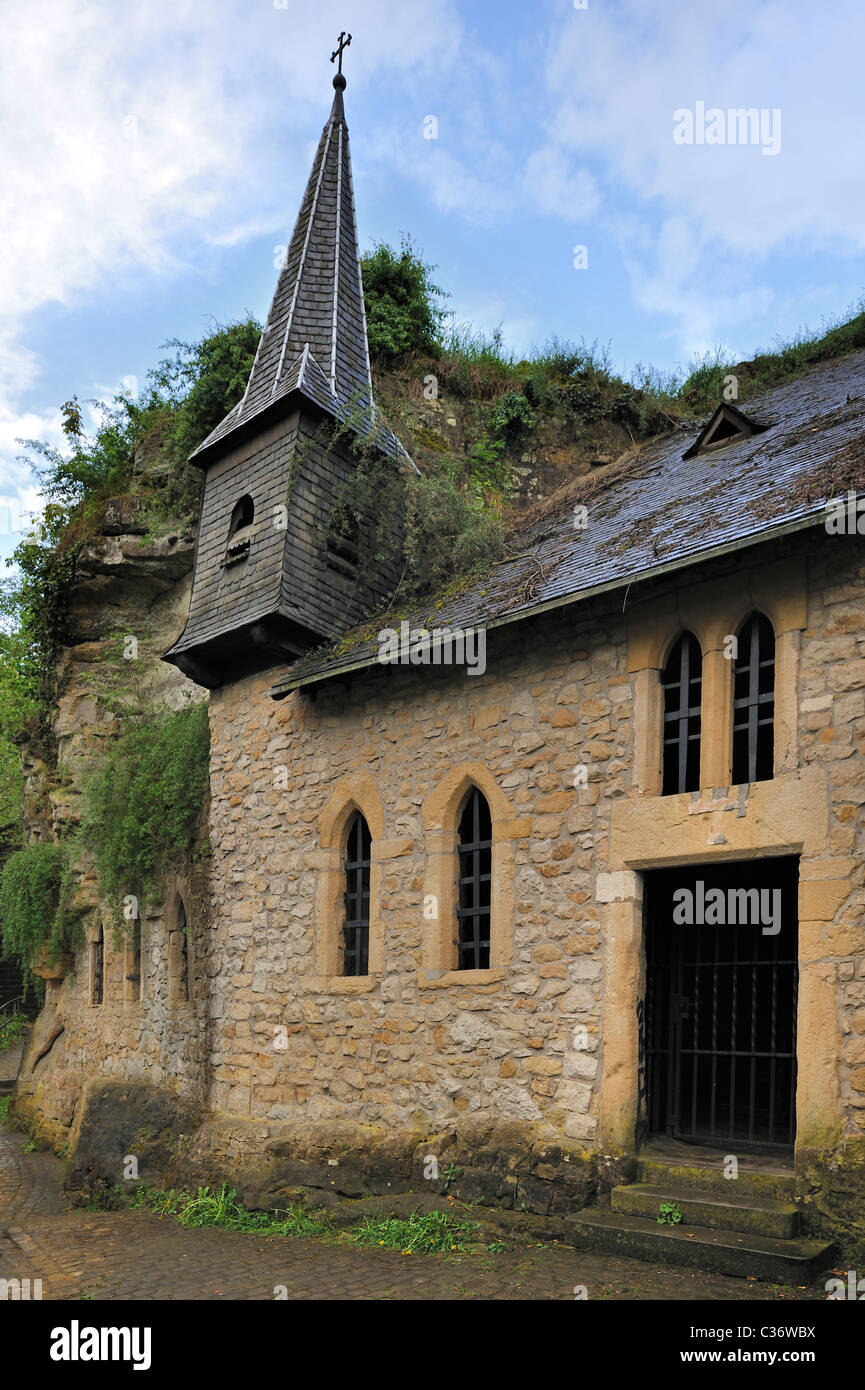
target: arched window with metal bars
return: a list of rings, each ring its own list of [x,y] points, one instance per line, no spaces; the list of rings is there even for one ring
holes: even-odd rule
[[[459,823],[458,838],[458,969],[485,969],[490,967],[492,822],[488,803],[480,791],[474,786],[465,800]]]
[[[169,986],[170,996],[176,1004],[189,1002],[189,959],[187,914],[183,898],[178,894],[175,905],[175,924],[169,935]]]
[[[103,1003],[104,991],[104,927],[100,924],[98,934],[91,944],[91,1004],[97,1007]]]
[[[343,975],[348,976],[366,976],[369,971],[370,886],[371,836],[365,817],[358,811],[351,820],[346,839],[343,945]]]
[[[685,631],[674,644],[661,677],[664,699],[663,728],[663,762],[662,795],[698,790],[700,783],[701,711],[702,683],[702,654],[697,638]]]
[[[127,1002],[139,1002],[141,998],[142,952],[142,933],[140,916],[135,916],[126,949],[126,970],[124,982],[124,996]]]
[[[733,755],[732,782],[736,784],[772,779],[774,770],[775,654],[775,638],[772,624],[764,615],[755,612],[745,622],[737,635],[737,648],[733,676]]]

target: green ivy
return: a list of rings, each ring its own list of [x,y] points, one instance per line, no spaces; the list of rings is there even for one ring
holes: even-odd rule
[[[2,931],[3,953],[16,957],[27,967],[44,944],[50,958],[70,948],[78,937],[78,921],[71,908],[73,877],[66,845],[55,842],[43,842],[30,845],[11,854],[0,873],[0,927]]]
[[[209,772],[209,723],[206,703],[191,703],[177,712],[149,710],[125,716],[125,728],[106,750],[98,767],[84,786],[82,825],[84,843],[91,851],[104,894],[113,907],[118,930],[122,928],[124,899],[131,895],[145,901],[157,887],[171,858],[190,855],[207,789]]]

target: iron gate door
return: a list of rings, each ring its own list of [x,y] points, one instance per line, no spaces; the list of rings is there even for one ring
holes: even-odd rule
[[[795,857],[651,872],[646,875],[647,970],[645,1019],[646,1115],[649,1131],[696,1143],[784,1148],[792,1146],[795,1134],[798,862]]]

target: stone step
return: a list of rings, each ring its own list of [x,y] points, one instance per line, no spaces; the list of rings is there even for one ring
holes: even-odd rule
[[[611,1193],[611,1207],[613,1211],[656,1219],[661,1203],[674,1203],[681,1212],[684,1225],[769,1236],[779,1239],[791,1239],[799,1233],[800,1212],[795,1203],[735,1193],[735,1184],[731,1180],[727,1185],[729,1192],[724,1194],[696,1189],[675,1189],[643,1183],[616,1187]]]
[[[752,1277],[778,1283],[803,1285],[830,1264],[833,1256],[833,1245],[817,1240],[780,1240],[772,1237],[713,1230],[697,1226],[661,1226],[645,1217],[620,1213],[605,1209],[591,1208],[565,1218],[566,1239],[576,1247],[666,1264],[693,1267],[741,1278]]]
[[[704,1161],[693,1165],[645,1156],[637,1156],[637,1177],[639,1182],[679,1192],[694,1190],[729,1195],[731,1191],[740,1196],[792,1201],[795,1191],[795,1175],[781,1168],[775,1169],[761,1163],[759,1167],[749,1168],[747,1156],[738,1155],[738,1173],[735,1179],[725,1177],[725,1165],[721,1154],[716,1164],[708,1164]]]

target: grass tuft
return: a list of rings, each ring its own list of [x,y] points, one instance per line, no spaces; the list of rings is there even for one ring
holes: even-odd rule
[[[435,1211],[425,1214],[415,1211],[407,1218],[388,1217],[377,1219],[367,1218],[356,1228],[348,1232],[349,1238],[361,1246],[377,1246],[400,1250],[403,1254],[463,1251],[475,1240],[480,1223],[458,1219],[448,1212]]]

